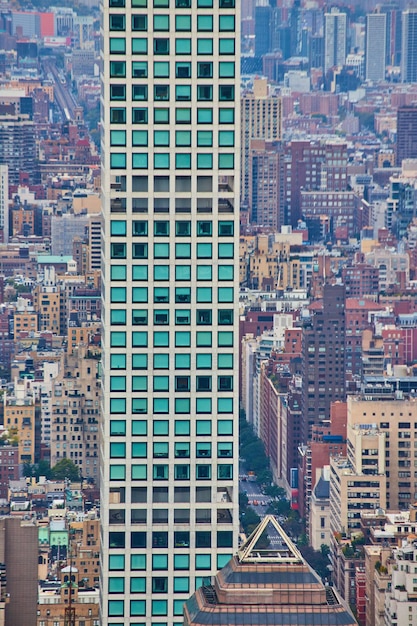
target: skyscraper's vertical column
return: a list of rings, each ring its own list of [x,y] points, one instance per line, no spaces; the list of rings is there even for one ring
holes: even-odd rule
[[[240,25],[239,3],[234,0],[105,0],[101,10],[103,264],[103,382],[101,432],[101,484],[102,534],[101,625],[181,625],[183,601],[201,584],[228,561],[238,545],[238,302],[240,109],[239,104]]]

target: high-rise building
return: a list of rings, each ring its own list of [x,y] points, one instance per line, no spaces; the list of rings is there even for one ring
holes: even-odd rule
[[[101,536],[102,540],[101,625],[144,623],[182,624],[183,604],[190,594],[228,561],[238,546],[238,363],[239,189],[240,117],[239,94],[240,3],[233,0],[134,0],[133,5],[122,0],[107,0],[102,5],[102,83],[103,323],[103,387],[101,417]]]
[[[37,173],[36,170],[36,146],[33,122],[28,115],[0,115],[0,165],[8,165],[9,171],[9,183],[13,185],[19,185],[21,174],[26,172],[29,176],[30,182],[36,182]]]
[[[9,231],[9,197],[8,174],[8,166],[8,164],[0,165],[0,229],[2,232],[2,236],[0,238],[4,243],[8,243]]]
[[[397,147],[396,156],[397,164],[400,168],[404,159],[417,158],[417,105],[408,105],[397,108]]]
[[[283,153],[276,144],[262,141],[253,141],[250,157],[250,176],[249,203],[251,210],[250,223],[273,228],[276,232],[284,223],[284,195],[283,166]]]
[[[268,3],[263,5],[257,5],[255,9],[255,56],[260,57],[271,51],[271,20],[273,12],[271,7]]]
[[[366,80],[376,81],[385,80],[386,45],[386,26],[387,18],[385,13],[373,13],[366,16],[366,31],[365,54],[365,76]]]
[[[344,401],[346,396],[345,385],[345,287],[341,285],[335,285],[325,284],[323,300],[311,304],[311,315],[303,319],[303,348],[302,419],[302,433],[303,441],[308,441],[311,435],[313,425],[329,420],[331,403],[339,400]]]
[[[326,72],[331,68],[335,66],[343,66],[346,60],[347,44],[347,17],[346,13],[340,12],[337,8],[332,7],[330,12],[325,14],[325,27],[324,31],[325,35],[324,46],[324,71]]]
[[[401,60],[402,18],[401,20],[402,14],[398,4],[395,2],[380,5],[379,10],[382,13],[386,14],[386,65],[400,66]]]
[[[401,80],[406,83],[417,82],[417,8],[409,8],[402,13],[402,43],[401,66]]]
[[[282,126],[282,101],[280,97],[270,95],[268,85],[266,79],[254,79],[253,91],[248,91],[243,94],[241,101],[241,199],[243,204],[249,202],[250,186],[250,164],[251,144],[253,140],[263,140],[267,142],[276,142],[281,140]]]

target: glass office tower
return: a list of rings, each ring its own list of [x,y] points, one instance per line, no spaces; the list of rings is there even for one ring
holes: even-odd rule
[[[183,601],[227,562],[238,546],[238,419],[239,139],[239,55],[240,37],[239,0],[104,0],[101,7],[103,266],[103,382],[101,432],[101,503],[102,535],[101,625],[181,625]]]

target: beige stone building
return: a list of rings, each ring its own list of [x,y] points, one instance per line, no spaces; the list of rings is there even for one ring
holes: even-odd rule
[[[99,360],[100,352],[98,348],[91,349],[88,345],[81,344],[72,353],[65,356],[63,365],[59,374],[54,381],[52,389],[51,410],[51,465],[53,466],[63,458],[69,458],[79,467],[83,477],[92,478],[97,483],[99,479],[98,449],[98,421],[100,384],[99,379]]]
[[[271,142],[281,140],[282,132],[282,102],[281,98],[270,95],[268,85],[266,79],[258,79],[254,81],[253,91],[244,93],[241,99],[241,198],[244,203],[248,201],[249,197],[249,168],[251,144],[253,140],[259,139]]]
[[[24,380],[17,379],[15,382],[14,394],[7,396],[5,393],[4,400],[4,424],[6,428],[11,436],[17,436],[19,453],[19,463],[35,463],[35,413],[36,409],[34,397],[27,394],[26,384]]]
[[[365,558],[366,588],[366,596],[367,600],[366,607],[366,626],[385,626],[385,611],[384,607],[385,597],[385,593],[391,578],[388,572],[387,562],[391,554],[391,548],[377,545],[368,545],[364,547]]]

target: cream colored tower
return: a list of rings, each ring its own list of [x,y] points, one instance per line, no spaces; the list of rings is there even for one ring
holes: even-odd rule
[[[238,546],[238,393],[239,183],[240,127],[239,88],[240,3],[233,0],[106,0],[102,7],[102,68],[103,344],[103,383],[101,429],[101,528],[102,546],[101,625],[182,625],[183,602],[205,581],[227,562]]]

